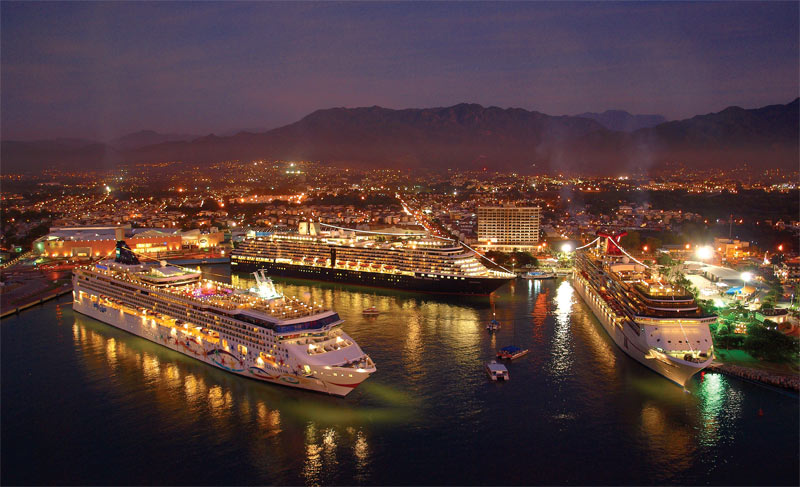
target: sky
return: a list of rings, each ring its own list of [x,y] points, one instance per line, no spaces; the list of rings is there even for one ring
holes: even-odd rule
[[[417,108],[454,105],[463,102],[535,110],[554,115],[618,109],[682,119],[735,105],[750,108],[793,101],[800,88],[799,2],[625,3],[592,2],[412,3],[363,2],[345,3],[198,2],[4,2],[0,2],[0,134],[4,140],[73,137],[107,140],[142,129],[185,134],[222,134],[244,129],[264,130],[293,122],[320,108],[380,105],[391,108]]]

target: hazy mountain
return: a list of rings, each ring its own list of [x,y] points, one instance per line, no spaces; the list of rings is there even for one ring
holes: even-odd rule
[[[643,128],[649,128],[665,122],[666,118],[661,115],[635,115],[623,110],[608,110],[602,113],[587,112],[575,116],[579,117],[586,118],[595,120],[608,129],[617,131],[630,132]]]
[[[55,139],[53,140],[23,141],[3,141],[0,145],[0,169],[5,173],[38,172],[51,167],[66,168],[71,167],[77,171],[113,168],[120,159],[119,154],[113,149],[99,142],[79,139]]]
[[[547,160],[560,145],[595,132],[608,133],[606,129],[594,121],[578,117],[554,116],[518,109],[485,108],[474,104],[461,104],[450,107],[395,110],[378,107],[358,108],[336,108],[316,111],[295,123],[260,134],[242,133],[229,137],[210,136],[181,144],[164,144],[135,151],[129,155],[138,160],[149,160],[160,157],[200,161],[234,158],[244,159],[261,158],[307,159],[343,163],[376,166],[419,167],[423,166],[456,167],[490,163],[497,168],[512,168],[524,161],[528,164]]]
[[[122,151],[135,149],[143,147],[167,142],[182,141],[188,141],[198,137],[194,135],[178,134],[161,134],[151,130],[143,130],[125,135],[114,140],[109,143],[110,146]]]
[[[723,168],[747,164],[757,170],[776,167],[796,169],[798,158],[798,99],[788,104],[752,109],[731,107],[722,111],[627,132],[610,130],[597,121],[585,117],[553,116],[517,108],[505,109],[468,104],[436,108],[395,110],[378,107],[325,109],[316,111],[295,123],[261,133],[244,132],[225,137],[210,135],[187,141],[171,141],[120,152],[109,147],[87,141],[70,143],[54,141],[22,142],[2,142],[3,171],[38,170],[48,165],[69,164],[78,167],[104,167],[117,162],[150,162],[163,160],[201,162],[236,159],[247,161],[258,158],[279,159],[302,159],[371,167],[479,168],[512,169],[527,173],[558,172],[613,175],[652,168],[668,162],[680,162],[693,167]]]

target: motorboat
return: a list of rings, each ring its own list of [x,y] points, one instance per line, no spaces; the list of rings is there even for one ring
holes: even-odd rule
[[[486,364],[486,370],[489,376],[492,381],[497,381],[499,380],[506,381],[510,380],[509,375],[507,368],[503,365],[494,360],[493,360]]]
[[[539,280],[550,279],[554,279],[557,275],[551,271],[531,271],[522,275],[523,279]]]
[[[365,308],[361,313],[365,316],[377,316],[381,313],[380,312],[375,306],[371,306],[373,307]]]
[[[525,355],[530,351],[527,349],[522,349],[518,347],[512,346],[507,346],[500,349],[497,353],[497,359],[505,359],[512,360],[520,357]]]

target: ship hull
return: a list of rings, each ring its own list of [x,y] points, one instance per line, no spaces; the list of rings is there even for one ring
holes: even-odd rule
[[[469,277],[449,279],[440,277],[429,277],[423,274],[409,275],[385,273],[335,268],[320,266],[310,266],[282,263],[267,262],[251,263],[232,260],[231,265],[234,272],[248,273],[263,269],[271,276],[275,276],[328,281],[373,287],[377,287],[419,292],[442,294],[458,294],[487,295],[513,279],[493,278],[473,278]]]
[[[711,359],[701,363],[695,363],[677,359],[663,354],[654,353],[645,342],[643,333],[638,335],[627,325],[620,326],[614,323],[608,314],[600,305],[602,298],[596,293],[581,279],[572,276],[571,281],[573,287],[592,311],[606,332],[623,352],[643,365],[673,382],[683,387],[692,376],[710,365]]]
[[[199,343],[192,337],[160,324],[151,318],[140,316],[123,307],[116,308],[95,302],[86,296],[80,297],[79,288],[73,291],[73,310],[77,312],[205,363],[228,372],[262,382],[318,392],[343,397],[352,391],[367,378],[369,374],[359,374],[353,379],[342,377],[339,383],[333,383],[310,377],[289,373],[266,364],[259,367],[244,362],[233,354],[210,342]]]

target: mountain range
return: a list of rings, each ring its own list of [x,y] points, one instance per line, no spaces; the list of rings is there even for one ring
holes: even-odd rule
[[[54,166],[66,166],[90,169],[110,167],[122,162],[181,161],[199,163],[236,159],[244,161],[259,159],[310,160],[361,167],[431,168],[474,168],[487,167],[531,173],[562,172],[593,175],[615,175],[632,171],[653,169],[670,162],[680,162],[689,167],[708,168],[737,167],[745,163],[756,170],[775,168],[798,168],[798,98],[787,104],[751,109],[736,107],[683,120],[657,123],[656,116],[637,116],[618,111],[572,116],[554,116],[518,108],[485,107],[468,103],[447,107],[397,110],[377,107],[319,109],[294,123],[264,132],[242,132],[229,136],[210,135],[196,138],[145,131],[121,138],[109,144],[73,139],[22,142],[2,141],[2,172],[31,172]]]
[[[623,110],[608,110],[602,113],[587,112],[577,115],[577,117],[588,118],[595,120],[608,129],[617,131],[630,132],[643,128],[649,128],[667,121],[663,115],[635,115]]]

